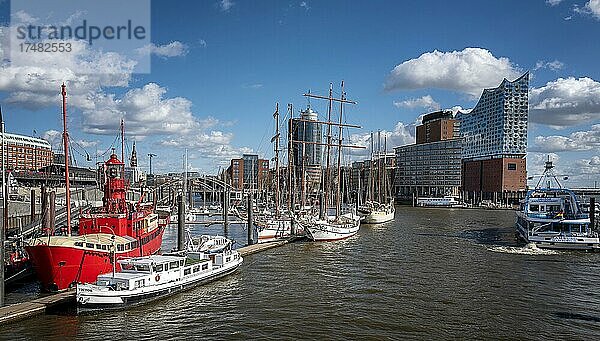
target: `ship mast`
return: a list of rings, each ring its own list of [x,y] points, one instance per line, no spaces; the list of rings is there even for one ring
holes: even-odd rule
[[[328,220],[328,213],[327,213],[329,201],[329,192],[330,188],[329,183],[330,154],[331,140],[332,139],[331,132],[331,125],[328,123],[327,128],[326,163],[324,179],[324,203],[325,219]],[[332,100],[333,102],[332,93],[332,83],[330,83],[328,102],[328,117],[327,122],[331,122]]]
[[[341,164],[341,148],[354,148],[363,149],[365,148],[360,146],[346,145],[342,145],[342,135],[341,131],[342,127],[348,127],[359,128],[361,127],[342,123],[342,112],[343,106],[341,106],[339,123],[331,122],[332,103],[335,102],[355,104],[357,103],[346,99],[343,89],[343,80],[342,82],[342,93],[341,98],[333,98],[333,92],[332,83],[330,83],[329,96],[327,97],[315,95],[309,93],[303,95],[310,98],[315,98],[328,100],[329,103],[328,108],[328,117],[327,121],[322,123],[327,124],[327,143],[323,144],[321,143],[302,141],[297,141],[300,143],[305,143],[319,145],[326,145],[326,164],[323,182],[325,210],[325,214],[327,217],[327,209],[329,189],[328,183],[330,180],[329,172],[328,172],[330,165],[330,150],[332,146],[331,126],[339,126],[340,132],[339,140],[337,145],[338,149],[338,174],[339,180],[337,184],[337,188],[336,213],[336,218],[339,216],[339,210],[340,184],[341,178],[340,174]]]
[[[341,194],[341,184],[342,180],[341,175],[341,156],[343,133],[343,126],[342,128],[343,120],[343,106],[345,97],[344,88],[344,82],[342,79],[341,86],[341,99],[340,103],[339,124],[338,136],[337,165],[337,176],[338,178],[336,192],[336,220],[339,218],[341,209],[341,202],[340,198]]]
[[[276,109],[273,115],[275,121],[276,133],[272,140],[274,140],[275,164],[275,209],[276,217],[279,217],[280,195],[279,172],[279,140],[280,136],[279,129],[279,110],[278,103],[276,103]]]
[[[371,146],[369,166],[369,200],[370,202],[374,201],[374,173],[373,166],[374,144],[374,135],[372,131],[371,134],[371,139],[370,137]]]
[[[65,159],[65,170],[66,192],[66,216],[67,232],[68,236],[71,236],[71,212],[70,189],[69,164],[69,147],[67,125],[66,98],[66,85],[63,83],[61,87],[62,101],[63,127],[63,143]]]

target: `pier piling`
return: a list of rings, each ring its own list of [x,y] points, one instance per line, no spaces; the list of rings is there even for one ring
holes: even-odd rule
[[[590,207],[589,211],[590,221],[590,225],[592,229],[592,230],[596,228],[595,209],[595,197],[591,196],[593,197],[590,197]]]
[[[228,213],[229,209],[229,192],[225,190],[223,197],[222,206],[224,226],[224,233],[226,237],[228,235],[229,219]]]
[[[178,206],[178,234],[177,238],[178,244],[178,249],[179,251],[183,251],[185,246],[184,243],[185,213],[185,208],[184,204],[183,195],[179,194],[177,198]]]
[[[52,235],[54,234],[54,230],[56,223],[56,192],[52,190],[49,194],[48,215],[49,213],[48,228],[52,230],[50,230],[50,234]],[[68,221],[67,224],[69,223]]]
[[[253,242],[253,198],[251,193],[248,194],[247,203],[247,217],[248,221],[247,222],[247,244],[252,246]]]
[[[31,189],[30,194],[30,214],[31,222],[34,222],[35,220],[36,205],[35,200],[36,199],[35,190],[33,189]]]

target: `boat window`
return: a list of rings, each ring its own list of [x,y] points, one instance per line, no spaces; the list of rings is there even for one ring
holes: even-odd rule
[[[102,250],[107,250],[107,246],[106,245],[102,245]]]
[[[170,269],[175,269],[179,267],[179,263],[176,261],[172,261],[174,262],[170,262]]]
[[[535,212],[539,211],[539,205],[530,205],[530,211]]]
[[[154,272],[162,272],[164,268],[164,265],[162,264],[157,264],[159,265],[155,265],[154,268]]]
[[[164,263],[164,268],[165,272],[167,270],[169,270],[169,264],[167,263],[165,265]]]
[[[226,257],[226,260],[224,261],[229,262],[231,259],[231,257]]]
[[[150,268],[149,265],[145,264],[136,264],[135,267],[136,271],[141,272],[150,272]]]
[[[145,285],[145,279],[140,279],[142,280],[137,280],[135,283],[135,288],[144,287]]]
[[[134,269],[134,265],[130,263],[125,263],[121,264],[122,271],[123,270],[132,270]]]
[[[100,249],[103,247],[99,244],[96,244],[96,249]]]
[[[94,244],[90,243],[86,243],[86,248],[94,248]]]
[[[540,206],[540,210],[539,208],[540,212],[544,212],[545,210],[545,206],[541,205]]]
[[[183,266],[184,264],[184,260],[180,260],[180,266]]]
[[[200,267],[201,266],[197,265],[193,267],[193,272],[195,273],[200,271]]]
[[[75,241],[74,246],[82,247],[83,246],[83,242],[76,242]]]
[[[188,268],[184,269],[184,275],[189,275],[191,272],[191,268]]]
[[[202,270],[207,270],[208,268],[208,263],[206,263],[202,265]]]

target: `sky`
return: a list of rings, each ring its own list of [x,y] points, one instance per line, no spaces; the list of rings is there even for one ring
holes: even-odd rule
[[[228,160],[244,153],[256,153],[265,158],[272,158],[273,112],[277,102],[284,118],[288,102],[293,104],[295,115],[309,103],[302,93],[326,95],[331,82],[336,96],[340,95],[340,82],[344,79],[346,96],[358,104],[345,106],[345,121],[363,126],[348,132],[352,143],[368,146],[370,132],[381,130],[388,136],[388,149],[414,142],[415,127],[422,114],[438,109],[474,107],[483,89],[498,86],[504,77],[510,80],[530,71],[530,102],[527,163],[529,175],[538,175],[548,154],[556,162],[558,174],[569,176],[566,186],[592,186],[600,177],[600,44],[596,43],[600,25],[600,0],[454,1],[250,1],[235,0],[171,1],[151,1],[151,41],[137,52],[150,56],[150,73],[137,73],[126,53],[97,52],[81,41],[73,42],[75,51],[68,59],[45,55],[23,59],[20,64],[11,60],[6,41],[10,18],[10,1],[4,0],[0,4],[0,101],[8,132],[45,137],[60,151],[61,116],[60,83],[67,82],[70,136],[80,165],[93,165],[96,158],[102,159],[115,143],[121,117],[125,120],[128,149],[135,140],[140,166],[148,168],[148,153],[154,153],[153,169],[159,172],[181,171],[183,150],[189,149],[189,168],[214,174],[228,165]],[[325,119],[327,102],[312,99],[310,105]],[[77,16],[77,2],[62,12]],[[40,21],[44,18],[21,15],[19,20]],[[354,158],[363,157],[367,151],[354,152]],[[90,163],[82,155],[91,154]]]

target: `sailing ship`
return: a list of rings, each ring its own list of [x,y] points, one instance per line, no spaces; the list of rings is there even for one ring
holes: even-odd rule
[[[363,216],[362,223],[367,224],[378,224],[387,222],[393,220],[395,215],[395,208],[392,197],[389,192],[388,185],[387,160],[387,135],[384,135],[384,154],[382,159],[380,149],[381,143],[380,132],[378,132],[378,149],[376,162],[377,164],[377,174],[373,168],[374,161],[373,156],[374,145],[373,138],[373,134],[371,134],[371,159],[369,163],[369,188],[368,192],[369,198],[363,205],[359,207],[359,213]],[[375,201],[375,193],[377,197]]]
[[[99,274],[110,271],[114,264],[113,259],[151,255],[159,251],[161,247],[164,228],[160,226],[152,203],[131,203],[126,200],[126,194],[130,186],[124,175],[124,162],[113,152],[110,157],[100,168],[103,180],[103,206],[91,209],[80,214],[78,235],[71,235],[71,216],[69,170],[69,162],[65,162],[67,229],[67,235],[54,235],[49,232],[47,236],[42,236],[29,240],[26,248],[43,289],[53,291],[65,289],[77,283],[94,282]],[[69,160],[68,152],[69,148],[66,114],[66,86],[62,84],[63,110],[63,140],[65,160]],[[121,125],[122,159],[124,158],[124,123],[122,119]],[[55,231],[54,226],[48,231]]]
[[[283,214],[281,208],[280,182],[279,147],[280,136],[279,127],[279,106],[277,102],[273,116],[275,123],[275,134],[270,141],[274,143],[275,161],[275,177],[274,181],[275,192],[274,213],[266,212],[261,216],[257,217],[254,221],[258,237],[258,242],[261,243],[268,242],[291,236],[292,232],[292,218],[290,214]]]
[[[575,193],[569,189],[562,187],[552,169],[555,168],[549,158],[546,163],[544,172],[534,189],[529,190],[521,204],[521,209],[517,213],[516,229],[519,237],[528,243],[534,243],[538,248],[549,249],[600,250],[600,241],[598,233],[592,227],[589,213],[582,212],[582,207]]]
[[[354,236],[358,231],[360,227],[360,218],[356,212],[352,211],[342,214],[341,199],[341,155],[342,148],[362,148],[357,146],[342,145],[343,137],[343,127],[349,127],[360,128],[357,126],[343,123],[343,111],[345,103],[356,104],[356,102],[348,100],[344,91],[344,83],[342,80],[341,85],[341,98],[333,98],[333,87],[330,83],[329,93],[329,97],[314,95],[309,93],[303,95],[310,98],[315,98],[328,100],[328,117],[327,122],[322,122],[327,125],[327,140],[325,144],[326,150],[326,165],[322,184],[324,199],[319,205],[323,205],[318,217],[308,215],[298,218],[300,225],[304,227],[308,237],[314,241],[329,241],[345,239]],[[332,183],[335,183],[335,198],[336,204],[334,217],[328,214],[328,198]],[[336,181],[330,174],[330,155],[332,146],[337,147],[337,154]],[[339,119],[339,123],[334,123],[331,119],[333,102],[340,102]],[[332,126],[336,126],[339,128],[337,137],[338,141],[337,145],[332,144]],[[295,143],[308,143],[303,141],[292,141]]]

